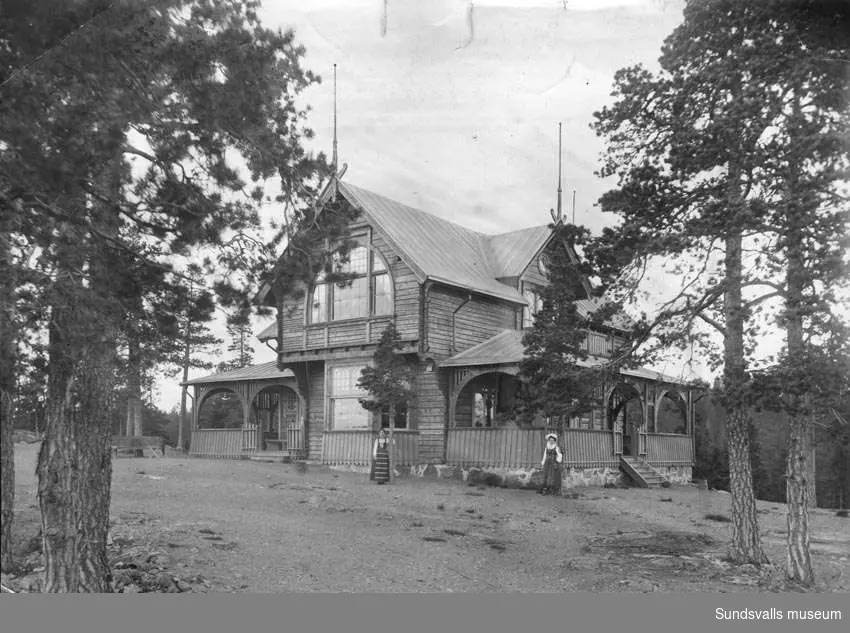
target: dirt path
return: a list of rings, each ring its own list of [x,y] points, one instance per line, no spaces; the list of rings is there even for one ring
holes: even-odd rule
[[[728,494],[685,488],[650,490],[628,489],[585,489],[565,498],[544,497],[525,491],[472,487],[459,482],[400,479],[392,487],[370,484],[364,475],[310,470],[305,473],[290,465],[169,458],[161,459],[119,459],[113,464],[113,539],[126,547],[142,546],[161,552],[160,562],[179,576],[203,576],[209,591],[282,592],[425,592],[718,591],[786,590],[777,579],[781,574],[731,568],[721,560],[728,535],[728,524],[704,519],[706,514],[728,514]],[[847,591],[850,586],[850,521],[835,516],[834,511],[815,510],[811,518],[813,550],[822,591]],[[18,451],[20,525],[35,526],[36,513],[30,447]],[[762,504],[762,527],[772,560],[781,565],[784,505]]]

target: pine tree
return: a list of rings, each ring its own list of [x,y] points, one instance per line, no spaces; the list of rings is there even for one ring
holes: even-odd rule
[[[393,471],[394,430],[396,414],[400,405],[405,404],[409,407],[412,401],[414,393],[411,387],[414,376],[413,369],[401,353],[403,347],[400,336],[394,322],[390,322],[382,333],[372,359],[372,364],[364,368],[358,381],[358,387],[368,392],[369,397],[360,400],[360,404],[366,409],[377,414],[379,419],[385,411],[388,415],[389,427],[390,476],[392,481]]]
[[[846,255],[840,255],[847,231],[847,212],[835,188],[848,149],[838,140],[847,134],[845,63],[847,57],[848,5],[810,1],[749,3],[715,0],[687,3],[684,22],[665,40],[658,74],[636,66],[617,73],[614,105],[598,112],[595,129],[608,143],[602,174],[619,176],[619,187],[602,198],[602,209],[620,214],[623,224],[606,235],[607,253],[618,265],[633,256],[639,275],[653,255],[667,258],[667,269],[683,277],[682,291],[662,308],[650,331],[661,344],[698,342],[706,336],[695,332],[694,323],[705,323],[724,337],[723,354],[717,361],[723,368],[722,400],[726,413],[733,516],[731,554],[736,561],[760,564],[766,561],[759,534],[751,471],[749,410],[760,391],[751,379],[748,350],[758,336],[761,313],[776,297],[785,303],[780,323],[787,335],[786,366],[813,373],[784,382],[782,392],[799,396],[786,402],[792,414],[792,435],[799,438],[814,394],[805,389],[834,372],[835,359],[823,364],[824,354],[801,341],[829,341],[838,321],[832,302]],[[800,440],[789,451],[789,474],[797,501],[789,500],[788,576],[806,584],[813,582],[805,544],[805,497],[798,491],[804,479],[797,463],[805,451]]]
[[[249,366],[253,362],[254,350],[251,341],[253,334],[251,323],[251,310],[246,306],[232,312],[226,318],[226,330],[230,340],[227,350],[233,355],[230,360],[219,363],[217,371],[222,372]]]
[[[566,249],[584,241],[588,236],[586,229],[569,225],[557,225],[554,229],[553,246],[550,250],[549,283],[539,290],[543,305],[534,317],[532,328],[522,337],[526,355],[520,363],[520,378],[522,382],[520,413],[527,418],[540,414],[555,422],[558,433],[569,420],[590,411],[597,402],[597,391],[602,383],[605,370],[610,372],[610,367],[589,367],[586,341],[588,330],[591,324],[587,317],[579,312],[576,301],[584,297],[584,290],[579,280],[588,272],[583,267],[572,261]]]
[[[265,193],[265,184],[277,185],[291,205],[313,198],[326,163],[303,150],[305,111],[295,102],[302,90],[319,79],[300,66],[304,52],[290,32],[273,31],[260,25],[257,2],[229,0],[158,0],[142,3],[80,1],[58,5],[50,0],[5,5],[0,28],[0,217],[13,217],[12,235],[39,253],[38,260],[16,259],[16,267],[46,272],[38,301],[26,310],[44,310],[49,316],[47,425],[38,464],[39,494],[46,565],[44,589],[48,592],[110,591],[110,574],[106,555],[111,469],[110,430],[120,358],[117,347],[129,315],[136,314],[121,291],[128,259],[150,271],[171,271],[173,258],[187,257],[193,245],[221,246],[224,235],[258,227],[258,205],[274,199]],[[146,298],[152,276],[139,275]],[[3,477],[4,510],[9,479]]]

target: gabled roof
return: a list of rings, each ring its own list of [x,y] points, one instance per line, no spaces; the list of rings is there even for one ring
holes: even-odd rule
[[[503,275],[496,259],[492,257],[489,241],[491,237],[345,182],[339,182],[339,191],[348,201],[363,212],[369,220],[385,233],[393,248],[413,270],[421,282],[431,280],[523,304],[527,303],[521,294],[514,289],[497,281],[496,277]],[[526,264],[537,251],[525,252]],[[507,258],[512,261],[524,256],[520,254]]]
[[[541,225],[502,234],[487,236],[488,248],[493,267],[493,271],[496,277],[518,277],[524,272],[531,260],[543,247],[552,235],[552,230],[546,225]]]
[[[189,380],[182,384],[190,385],[195,384],[202,384],[251,380],[258,380],[282,378],[294,377],[293,373],[290,369],[279,370],[276,361],[272,361],[267,363],[248,366],[229,371],[206,376]]]

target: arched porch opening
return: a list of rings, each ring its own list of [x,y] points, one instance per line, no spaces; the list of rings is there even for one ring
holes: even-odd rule
[[[196,425],[197,429],[238,429],[242,427],[244,422],[243,406],[242,399],[236,391],[228,388],[217,388],[211,390],[204,395],[199,405]]]
[[[257,429],[257,449],[262,450],[277,450],[282,451],[300,447],[300,437],[301,429],[300,398],[294,389],[284,385],[268,385],[256,392],[251,400],[248,424]]]
[[[677,391],[671,389],[664,392],[659,399],[655,408],[655,414],[654,427],[656,433],[661,433],[683,435],[687,435],[689,431],[688,427],[687,404],[683,395]]]
[[[516,404],[520,387],[520,383],[515,374],[499,370],[480,371],[469,377],[453,391],[450,412],[450,421],[452,428],[498,428],[511,420]]]
[[[637,456],[640,451],[640,440],[639,435],[644,425],[644,404],[639,391],[633,384],[622,382],[612,388],[608,397],[607,412],[607,429],[613,431],[615,436],[615,451],[619,448],[622,454],[628,456]]]

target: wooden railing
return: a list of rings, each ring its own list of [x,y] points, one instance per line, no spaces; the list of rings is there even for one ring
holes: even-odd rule
[[[242,454],[243,441],[242,437],[243,431],[242,427],[234,429],[194,429],[191,436],[190,454],[194,456],[215,458],[236,459],[240,458]]]
[[[687,435],[649,433],[647,437],[647,448],[646,459],[650,464],[662,466],[667,465],[692,465],[694,457],[692,436]]]
[[[538,428],[531,429],[513,428],[453,428],[448,430],[446,454],[446,462],[451,465],[516,468],[527,468],[537,465],[541,462],[545,436],[545,430]]]
[[[612,339],[607,335],[587,330],[585,339],[582,347],[592,356],[601,357],[607,357],[611,356],[612,350]]]
[[[303,428],[299,427],[287,428],[286,434],[287,440],[287,448],[291,453],[295,452],[302,454],[305,452]]]
[[[248,452],[253,452],[259,449],[259,430],[257,424],[247,424],[242,429],[242,450]]]
[[[373,432],[368,430],[354,430],[352,431],[328,431],[323,434],[322,455],[322,463],[332,465],[348,465],[365,466],[371,463],[373,444],[377,435]],[[401,466],[409,466],[416,463],[417,457],[418,432],[409,430],[393,430],[394,445],[392,456],[394,465]]]
[[[616,468],[619,464],[619,458],[614,454],[615,440],[614,435],[611,431],[584,429],[566,429],[563,434],[562,445],[564,452],[564,465],[578,468],[589,467],[600,467],[607,466]]]

